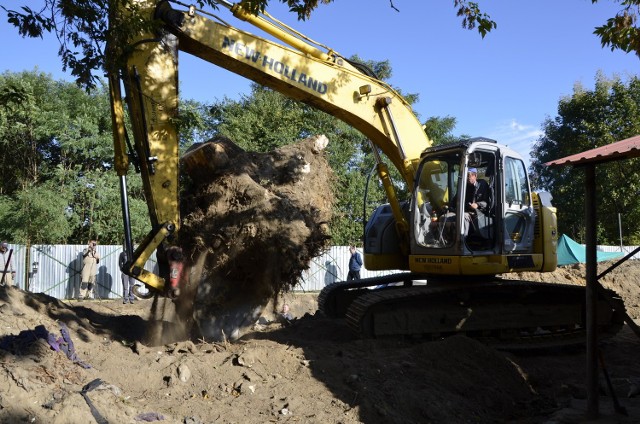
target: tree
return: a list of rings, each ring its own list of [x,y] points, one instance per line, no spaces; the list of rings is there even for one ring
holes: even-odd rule
[[[456,142],[469,137],[463,136],[457,136],[453,135],[453,131],[456,125],[456,118],[448,116],[444,117],[431,117],[424,123],[425,131],[432,141],[434,145],[441,145]]]
[[[113,155],[111,123],[108,95],[103,85],[90,95],[72,83],[55,81],[43,73],[35,71],[0,74],[0,148],[3,152],[0,161],[5,177],[0,182],[0,237],[24,243],[85,243],[88,238],[97,238],[106,243],[122,243],[119,181],[113,171]],[[148,232],[146,205],[140,179],[134,178],[130,185],[132,218],[134,234],[138,240]]]
[[[584,240],[583,170],[567,167],[545,167],[546,162],[605,145],[640,134],[640,78],[632,77],[627,82],[618,78],[608,79],[600,75],[596,77],[595,89],[590,91],[577,84],[572,96],[559,100],[558,117],[547,119],[544,124],[544,134],[535,145],[532,151],[532,168],[535,185],[552,193],[555,205],[558,209],[559,231],[579,240]],[[640,167],[640,160],[628,160],[596,166],[596,176],[598,183],[597,212],[600,217],[597,232],[599,242],[613,244],[619,243],[618,214],[623,218],[625,244],[640,244],[640,208],[635,197],[640,191],[640,182],[637,178]]]
[[[73,229],[73,220],[65,213],[71,202],[71,192],[53,183],[47,183],[24,188],[16,192],[14,196],[0,196],[0,233],[3,239],[26,244],[55,243],[62,243],[70,240]]]
[[[122,44],[115,40],[129,39],[128,35],[135,33],[140,27],[152,25],[139,15],[139,5],[132,0],[105,0],[99,1],[77,0],[44,0],[38,9],[33,9],[30,1],[20,8],[12,9],[0,6],[6,11],[9,23],[15,26],[22,36],[34,37],[43,37],[45,33],[52,33],[61,41],[59,53],[64,70],[69,70],[80,86],[93,89],[105,71],[115,68],[114,63],[107,63],[107,60],[117,61],[117,58],[109,58],[105,53],[105,46],[110,39],[114,45]],[[622,4],[623,8],[617,15],[595,30],[603,45],[640,55],[640,35],[637,24],[639,0],[625,0]],[[476,30],[483,37],[498,26],[488,15],[481,11],[479,3],[465,0],[454,0],[454,8],[461,19],[463,28]],[[295,13],[300,20],[308,19],[319,4],[329,4],[334,0],[277,0],[288,5],[291,12]],[[128,6],[133,12],[126,20],[122,19],[118,25],[109,26],[109,18],[115,9]],[[270,0],[251,0],[243,3],[253,13],[264,11]],[[207,6],[217,9],[219,5],[213,0],[200,0],[196,3],[201,7]],[[390,8],[397,10],[392,0],[390,0]],[[599,0],[591,0],[595,3]]]
[[[640,57],[640,29],[638,26],[638,18],[639,14],[638,9],[640,6],[640,0],[626,0],[622,2],[623,9],[613,17],[608,19],[606,23],[596,28],[594,34],[599,35],[603,47],[609,46],[612,50],[619,49],[628,53],[632,52]],[[600,0],[592,0],[592,3],[596,3]]]

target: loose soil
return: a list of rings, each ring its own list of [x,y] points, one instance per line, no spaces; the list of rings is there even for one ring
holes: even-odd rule
[[[0,423],[89,423],[94,422],[129,423],[159,420],[170,423],[261,423],[272,422],[337,423],[586,423],[586,363],[584,349],[517,354],[499,351],[461,335],[434,342],[359,339],[350,333],[342,321],[325,318],[317,310],[317,293],[283,293],[269,306],[250,331],[234,343],[183,340],[159,345],[148,344],[149,328],[175,305],[168,299],[138,301],[132,305],[113,300],[64,302],[42,295],[4,287],[0,291]],[[614,413],[612,398],[601,376],[600,422],[640,422],[640,364],[637,360],[640,340],[625,326],[616,337],[602,342],[600,347],[617,399],[629,416]],[[622,265],[604,279],[604,285],[620,293],[633,317],[637,318],[640,295],[640,264],[636,261]],[[583,283],[584,267],[564,268],[544,276],[544,281]],[[76,356],[53,350],[42,335],[47,333],[60,340],[65,325]],[[285,302],[290,306],[294,320],[282,320],[277,313]],[[96,380],[94,390],[81,394],[83,387]]]

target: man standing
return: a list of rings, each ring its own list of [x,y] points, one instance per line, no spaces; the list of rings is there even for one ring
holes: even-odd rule
[[[98,267],[97,267],[100,258],[96,248],[97,244],[96,240],[91,240],[88,245],[83,251],[83,264],[80,289],[80,299],[87,299],[93,291],[98,271]]]
[[[123,304],[131,303],[132,304],[134,303],[135,297],[133,293],[133,288],[135,283],[135,279],[121,271],[121,277],[123,289]],[[127,253],[123,250],[119,257],[119,263],[122,268],[127,261]]]
[[[351,255],[349,261],[349,269],[347,277],[347,281],[356,280],[360,280],[360,271],[363,264],[362,258],[359,252],[357,252],[355,245],[350,245],[349,250]]]
[[[5,286],[9,287],[13,286],[13,283],[15,275],[15,271],[12,263],[11,256],[12,252],[8,250],[8,244],[3,241],[0,245],[0,279]]]

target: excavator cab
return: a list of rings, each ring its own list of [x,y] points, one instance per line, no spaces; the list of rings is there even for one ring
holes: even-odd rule
[[[410,271],[425,272],[490,275],[510,266],[508,260],[501,260],[511,254],[524,258],[533,253],[534,232],[536,216],[524,161],[517,153],[487,138],[475,138],[459,143],[426,149],[419,166],[409,212],[412,225]],[[535,260],[520,259],[523,266],[535,267]],[[474,172],[476,184],[470,184],[467,177],[469,172]],[[473,265],[465,258],[474,258]],[[483,191],[481,201],[477,196]],[[439,264],[432,264],[434,257]]]
[[[365,265],[384,262],[388,267],[395,255],[398,268],[424,274],[445,275],[494,275],[515,270],[540,270],[543,264],[542,249],[534,245],[538,215],[531,191],[524,161],[516,152],[488,138],[474,138],[461,142],[425,149],[417,169],[412,196],[403,209],[410,227],[408,236],[410,253],[402,254],[402,238],[396,235],[393,217],[384,206],[372,216],[365,231]],[[469,206],[477,200],[479,186],[483,186],[483,196],[476,209]],[[471,186],[468,181],[469,170],[476,174],[477,182]],[[399,260],[404,257],[405,264]],[[398,246],[395,250],[389,246]]]

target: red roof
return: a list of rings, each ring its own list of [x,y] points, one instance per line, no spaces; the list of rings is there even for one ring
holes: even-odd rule
[[[640,134],[633,137],[583,152],[545,163],[546,166],[571,165],[577,165],[591,163],[606,162],[616,160],[640,157]]]

